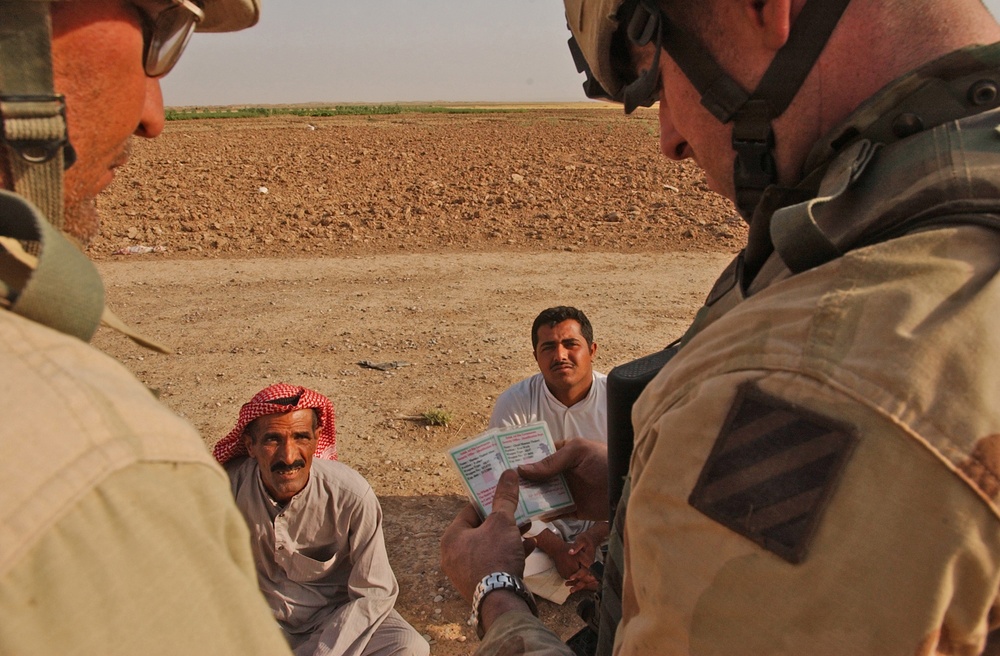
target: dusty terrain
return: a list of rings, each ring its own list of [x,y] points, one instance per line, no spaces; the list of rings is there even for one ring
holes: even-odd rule
[[[165,246],[172,257],[299,255],[341,256],[409,252],[581,251],[654,252],[689,249],[738,250],[744,231],[729,203],[708,192],[701,174],[692,164],[679,165],[658,156],[656,112],[642,108],[629,118],[608,104],[571,109],[522,109],[476,114],[421,114],[320,118],[225,119],[171,122],[163,136],[154,141],[137,140],[132,160],[101,204],[107,217],[103,234],[91,247],[96,258],[130,245]]]
[[[173,346],[175,355],[154,355],[103,329],[94,342],[124,363],[168,405],[193,421],[210,445],[229,430],[241,404],[266,384],[285,381],[312,387],[330,396],[336,403],[340,459],[365,474],[382,501],[390,557],[401,588],[397,609],[433,642],[432,654],[468,654],[478,641],[466,621],[468,609],[438,569],[438,537],[465,499],[442,450],[484,429],[495,397],[510,384],[534,372],[529,333],[531,319],[544,307],[567,303],[584,309],[594,322],[600,371],[658,349],[680,334],[719,271],[744,239],[743,226],[727,203],[707,193],[700,172],[658,157],[655,113],[626,118],[614,109],[591,106],[483,114],[205,120],[170,123],[160,140],[136,143],[131,161],[102,198],[103,234],[90,248],[105,277],[111,306],[139,331]],[[573,612],[578,594],[561,607],[542,601],[542,618],[565,638],[580,625]],[[429,426],[419,415],[440,408],[452,416],[448,426]],[[360,361],[397,364],[385,371],[359,366]],[[156,248],[145,254],[114,254],[131,246]]]

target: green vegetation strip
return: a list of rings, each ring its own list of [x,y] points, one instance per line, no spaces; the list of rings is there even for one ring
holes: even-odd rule
[[[262,107],[165,109],[165,117],[167,121],[179,120],[217,118],[245,118],[279,116],[319,117],[353,115],[384,115],[412,113],[476,114],[525,112],[525,108],[501,107],[454,107],[430,105],[339,105],[332,107]]]

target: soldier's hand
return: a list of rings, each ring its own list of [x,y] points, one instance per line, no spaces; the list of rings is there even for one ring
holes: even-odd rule
[[[518,472],[523,478],[533,481],[543,481],[560,473],[564,474],[576,503],[575,516],[582,519],[607,521],[608,517],[608,465],[606,445],[585,439],[575,439],[556,442],[556,453],[538,462],[518,467]]]
[[[485,521],[481,521],[475,506],[470,503],[459,513],[443,534],[441,544],[441,568],[462,596],[471,603],[475,587],[486,575],[498,571],[523,576],[526,549],[530,552],[534,547],[534,540],[522,544],[521,533],[514,521],[514,514],[518,501],[518,476],[514,470],[506,470],[499,480],[494,497],[492,511]]]

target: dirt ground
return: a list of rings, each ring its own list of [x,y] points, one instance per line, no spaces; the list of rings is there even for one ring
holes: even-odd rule
[[[655,113],[628,118],[602,105],[459,115],[201,120],[170,123],[160,140],[136,143],[131,161],[100,200],[104,233],[90,248],[104,276],[111,307],[136,329],[175,348],[173,356],[155,355],[104,329],[94,343],[122,361],[169,406],[191,420],[210,446],[233,426],[241,404],[262,388],[279,380],[311,387],[331,396],[336,406],[339,457],[367,477],[382,502],[389,555],[401,589],[397,609],[432,643],[432,655],[466,654],[477,644],[467,607],[438,569],[440,533],[465,501],[457,476],[445,461],[444,449],[484,430],[495,397],[513,382],[535,372],[529,335],[532,318],[544,307],[565,303],[584,309],[594,323],[600,371],[661,348],[681,333],[718,273],[739,247],[746,232],[728,203],[708,193],[697,169],[658,158]],[[541,601],[542,618],[565,638],[578,629],[575,594],[563,607]],[[427,425],[420,414],[438,408],[452,415],[445,427]],[[396,363],[383,372],[358,363]]]

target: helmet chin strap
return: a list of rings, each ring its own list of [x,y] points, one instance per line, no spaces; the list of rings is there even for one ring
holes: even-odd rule
[[[14,191],[34,204],[54,227],[61,229],[63,221],[63,170],[73,163],[75,155],[68,138],[64,98],[54,93],[51,53],[51,35],[50,2],[43,0],[0,0],[0,73],[0,130]]]
[[[850,0],[811,0],[806,3],[793,26],[787,42],[778,52],[755,90],[751,93],[746,91],[724,71],[707,48],[696,36],[672,23],[655,0],[640,0],[641,8],[659,21],[658,32],[659,46],[666,51],[700,94],[702,104],[722,123],[733,123],[732,146],[736,154],[734,169],[737,208],[745,220],[749,221],[766,188],[777,181],[777,169],[773,152],[775,143],[772,122],[786,110],[815,64]]]

